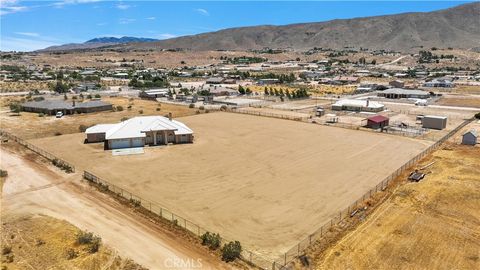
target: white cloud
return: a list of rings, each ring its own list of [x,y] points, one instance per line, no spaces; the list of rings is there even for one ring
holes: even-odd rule
[[[100,26],[104,26],[108,24],[104,22],[100,22],[102,23],[98,23],[95,25]]]
[[[120,20],[119,18],[119,24],[128,24],[132,23],[136,21],[136,19],[125,18],[121,18]]]
[[[12,14],[15,13],[28,10],[28,7],[24,6],[19,6],[15,5],[16,1],[13,1],[9,2],[2,2],[0,10],[0,15]]]
[[[59,1],[52,4],[55,8],[56,7],[60,8],[66,5],[72,5],[79,4],[92,3],[99,2],[102,0],[62,0],[64,1]]]
[[[120,3],[116,5],[116,8],[122,10],[126,10],[130,8],[131,6],[126,4]]]
[[[147,20],[156,20],[156,17],[146,17],[148,18],[144,18]]]
[[[166,33],[162,33],[164,34],[159,34],[158,37],[158,39],[168,39],[177,37],[177,35]]]
[[[29,39],[27,38],[1,37],[0,50],[3,51],[32,51],[42,49],[51,46],[59,45],[59,43],[54,42],[46,40],[34,38]]]
[[[15,34],[24,36],[33,37],[38,37],[41,36],[37,33],[33,32],[15,32]]]
[[[209,16],[210,15],[208,11],[206,9],[198,8],[199,9],[195,9],[195,11],[202,15],[207,16]]]

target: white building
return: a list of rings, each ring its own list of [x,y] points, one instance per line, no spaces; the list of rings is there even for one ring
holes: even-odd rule
[[[184,124],[178,121],[162,116],[141,116],[132,118],[117,124],[101,124],[90,127],[85,132],[87,138],[87,142],[105,142],[105,149],[114,149],[138,147],[142,147],[146,145],[165,145],[171,143],[193,143],[193,131]]]
[[[341,99],[343,100],[338,100],[336,103],[332,104],[332,110],[341,110],[354,111],[375,112],[379,112],[384,110],[384,105],[378,102],[374,101],[367,100],[347,99]]]

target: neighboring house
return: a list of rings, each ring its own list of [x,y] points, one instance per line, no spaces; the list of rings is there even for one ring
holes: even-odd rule
[[[206,84],[221,84],[223,83],[225,79],[221,77],[211,77],[206,80]]]
[[[164,97],[168,96],[169,91],[170,90],[166,88],[163,88],[159,89],[153,89],[141,91],[139,92],[139,96],[140,98],[151,99],[155,99],[160,97]]]
[[[437,87],[450,88],[454,87],[454,82],[453,84],[450,80],[444,79],[434,79],[434,80],[427,82],[425,82],[423,86],[426,87]]]
[[[259,79],[258,82],[259,85],[263,85],[276,84],[280,82],[279,79],[273,78],[267,78],[265,79]]]
[[[332,104],[332,110],[337,110],[356,111],[375,112],[379,112],[384,110],[384,105],[378,102],[374,101],[367,100],[347,99],[341,99],[343,100],[338,100],[336,103]]]
[[[462,139],[462,144],[467,145],[475,145],[477,144],[478,134],[476,130],[474,129],[471,130],[463,134]]]
[[[22,110],[28,112],[43,113],[49,115],[54,115],[58,112],[62,112],[64,115],[78,113],[88,113],[102,111],[112,110],[112,104],[98,100],[97,101],[77,102],[73,101],[69,102],[61,100],[44,100],[42,101],[38,101],[26,102],[22,104]]]
[[[226,96],[237,95],[238,93],[238,91],[233,89],[219,86],[213,86],[215,87],[210,87],[206,89],[213,95],[216,96]]]
[[[141,116],[132,118],[117,124],[106,124],[96,125],[87,129],[85,133],[87,137],[87,142],[105,142],[105,149],[115,149],[141,147],[148,145],[165,145],[171,143],[193,143],[193,131],[184,124],[178,121],[162,116]]]
[[[430,93],[425,91],[419,90],[414,90],[398,88],[392,88],[379,92],[378,92],[377,96],[382,97],[393,99],[406,98],[420,98],[425,99],[430,97]]]
[[[359,77],[347,76],[336,76],[338,77],[334,77],[332,81],[336,84],[352,84],[361,82]]]
[[[374,129],[377,129],[385,127],[389,125],[389,118],[381,115],[377,115],[367,118],[367,127]]]

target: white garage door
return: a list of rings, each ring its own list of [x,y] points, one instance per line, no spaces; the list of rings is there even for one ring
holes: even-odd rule
[[[144,142],[142,138],[133,138],[132,141],[132,147],[142,147],[144,146]]]
[[[110,144],[112,144],[109,146],[113,149],[126,148],[130,147],[130,139],[118,139],[116,140],[112,140]]]

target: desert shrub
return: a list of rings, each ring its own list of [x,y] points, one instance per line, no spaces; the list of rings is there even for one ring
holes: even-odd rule
[[[82,124],[78,126],[80,127],[78,128],[80,132],[85,132],[88,127],[88,126]]]
[[[11,254],[6,255],[5,258],[6,256],[5,261],[7,263],[12,263],[14,260],[14,254],[11,253]]]
[[[132,109],[132,105],[128,105],[127,108],[129,110],[131,110]]]
[[[194,103],[190,103],[192,104],[189,104],[189,108],[195,108],[195,104]]]
[[[199,105],[199,110],[204,110],[205,109],[203,105],[201,105],[200,107]]]
[[[122,117],[121,120],[122,122],[127,120],[130,118],[126,117]]]
[[[156,111],[160,111],[162,109],[160,108],[156,108]]]
[[[100,94],[95,94],[95,96],[93,97],[97,98],[101,98]]]
[[[46,115],[43,113],[38,113],[38,117],[44,117]]]
[[[227,110],[227,106],[225,105],[221,105],[220,110],[225,111]]]
[[[206,232],[201,236],[202,244],[203,245],[208,246],[210,249],[215,250],[219,248],[220,246],[221,239],[219,234],[212,233]]]
[[[123,111],[124,110],[123,106],[119,106],[121,105],[115,107],[116,109],[116,111]]]
[[[9,246],[4,246],[2,249],[2,255],[6,255],[11,253],[12,252],[12,248]]]
[[[7,177],[8,176],[8,172],[5,170],[1,170],[0,168],[0,177]]]
[[[90,94],[88,94],[87,97],[87,99],[92,99],[92,95]]]
[[[77,258],[79,254],[78,253],[77,251],[72,248],[68,248],[66,252],[66,256],[67,260],[69,260]]]
[[[144,111],[142,109],[138,111],[139,114],[143,114]]]
[[[94,237],[88,248],[87,247],[88,252],[92,253],[96,253],[99,249],[101,244],[101,238],[97,236],[94,236]]]
[[[207,109],[206,108],[205,113],[209,113],[210,111],[211,110]]]
[[[81,245],[88,244],[92,243],[93,240],[95,236],[94,237],[93,233],[84,231],[79,231],[76,236],[76,243]]]
[[[237,258],[239,258],[241,253],[242,249],[241,245],[239,241],[235,241],[234,243],[233,241],[226,244],[224,245],[222,249],[222,260],[229,262],[233,261]]]
[[[478,113],[476,113],[475,116],[476,119],[480,119],[480,112]]]
[[[129,200],[131,204],[135,207],[137,207],[141,206],[141,204],[140,200],[137,200],[132,198]]]
[[[198,110],[197,109],[195,113],[197,114],[200,114],[200,111]]]
[[[40,246],[45,244],[45,241],[41,239],[37,239],[36,242],[36,246]]]
[[[55,159],[52,160],[52,164],[55,166],[59,166],[60,165],[60,161],[59,160],[55,158]]]
[[[55,136],[59,136],[63,134],[62,133],[57,131],[57,132],[54,133]]]

